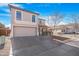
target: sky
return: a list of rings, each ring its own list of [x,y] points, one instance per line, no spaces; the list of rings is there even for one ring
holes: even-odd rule
[[[40,15],[40,17],[47,19],[49,18],[47,17],[56,12],[62,13],[60,14],[67,15],[63,18],[65,19],[61,22],[61,24],[65,24],[70,22],[69,19],[70,21],[70,17],[66,17],[71,14],[72,14],[76,13],[74,14],[79,14],[79,3],[12,3],[12,5],[13,5],[20,8],[27,10],[28,10],[39,13]],[[8,3],[0,3],[0,22],[4,24],[5,24],[6,27],[10,27],[11,23],[11,19],[10,8],[8,7]]]

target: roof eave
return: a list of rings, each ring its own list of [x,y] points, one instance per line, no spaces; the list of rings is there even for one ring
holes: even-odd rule
[[[10,8],[11,11],[11,8],[17,9],[27,12],[39,15],[39,13],[31,12],[32,11],[22,9],[12,5],[8,4],[8,5]]]

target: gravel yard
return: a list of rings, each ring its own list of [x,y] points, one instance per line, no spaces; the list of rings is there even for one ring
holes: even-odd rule
[[[10,43],[11,45],[10,38],[8,37],[6,37],[5,41],[5,45],[3,49],[0,49],[0,56],[8,56],[10,52]]]

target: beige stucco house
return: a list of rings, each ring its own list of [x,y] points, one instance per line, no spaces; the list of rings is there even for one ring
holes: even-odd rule
[[[55,32],[56,34],[61,33],[71,34],[74,33],[79,33],[79,24],[76,24],[76,25],[73,23],[69,24],[61,25],[55,27]]]
[[[11,13],[11,20],[12,18],[11,23],[11,37],[14,37],[19,36],[17,37],[21,36],[19,37],[24,36],[38,36],[51,34],[52,30],[52,29],[45,24],[45,20],[41,18],[39,18],[39,14],[34,12],[29,11],[24,9],[19,8],[12,5],[9,5]]]
[[[17,7],[10,5],[9,5],[11,13],[11,20],[12,18],[11,23],[12,21],[11,26],[11,37],[22,36],[34,36],[38,35],[38,15],[40,14],[32,12],[27,10],[21,9]]]
[[[65,25],[65,28],[62,29],[63,33],[79,33],[79,24],[72,24],[74,23]]]

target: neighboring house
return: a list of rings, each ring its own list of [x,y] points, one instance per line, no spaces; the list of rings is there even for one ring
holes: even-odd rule
[[[79,23],[76,27],[75,24],[69,24],[64,26],[66,27],[64,28],[63,28],[62,32],[65,33],[79,33]]]
[[[53,34],[63,33],[62,32],[63,27],[61,26],[54,26],[56,27],[52,26],[53,32]]]
[[[65,24],[67,25],[62,25],[56,26],[56,30],[55,28],[57,34],[58,33],[75,33],[73,32],[78,33],[79,33],[79,23],[76,27],[75,24]]]
[[[11,23],[12,21],[11,26],[11,37],[22,36],[37,36],[38,34],[38,15],[40,14],[32,12],[27,10],[21,9],[17,7],[10,5],[9,5],[11,13],[12,20]]]

